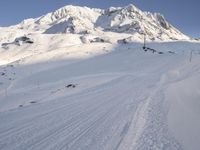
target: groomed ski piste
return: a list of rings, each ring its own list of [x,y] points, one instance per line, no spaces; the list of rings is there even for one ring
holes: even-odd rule
[[[200,146],[200,45],[198,41],[187,40],[171,41],[147,42],[147,46],[157,51],[143,51],[143,42],[129,41],[128,43],[104,42],[82,43],[77,34],[54,34],[44,35],[36,33],[31,36],[34,40],[34,44],[10,45],[10,48],[0,48],[0,150],[183,150],[198,150]],[[130,36],[124,33],[115,33],[104,33],[110,35],[110,41]]]

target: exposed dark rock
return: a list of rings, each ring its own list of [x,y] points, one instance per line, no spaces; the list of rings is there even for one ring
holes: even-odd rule
[[[164,52],[158,52],[158,54],[164,54]]]
[[[174,54],[176,53],[172,51],[168,51],[168,53]]]
[[[20,45],[25,43],[32,44],[34,43],[31,39],[25,36],[21,36],[23,37],[19,37],[15,39],[15,43],[20,46]]]
[[[75,88],[77,86],[74,84],[70,84],[65,86],[67,88]]]
[[[6,74],[3,72],[1,72],[1,75],[4,76]]]

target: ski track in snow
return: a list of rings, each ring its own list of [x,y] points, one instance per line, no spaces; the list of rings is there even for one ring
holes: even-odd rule
[[[114,67],[113,72],[105,70],[98,72],[98,65],[93,75],[89,70],[83,71],[82,75],[75,79],[92,81],[92,80],[108,78],[105,82],[100,82],[69,95],[63,94],[64,92],[54,100],[44,101],[31,105],[25,107],[8,110],[0,113],[0,149],[5,150],[71,150],[153,150],[157,149],[176,150],[182,149],[181,145],[174,137],[169,130],[166,123],[167,109],[164,105],[164,96],[163,92],[168,84],[175,82],[190,75],[195,70],[199,70],[198,66],[194,67],[185,74],[179,77],[180,67],[185,60],[179,55],[175,56],[157,57],[147,54],[145,62],[147,64],[146,68],[140,69],[137,64],[145,66],[142,61],[136,64],[126,65],[131,62],[125,60],[138,57],[130,51],[121,51],[119,50],[110,54],[98,57],[90,60],[72,64],[75,69],[74,75],[78,74],[79,68],[86,66],[96,61],[103,62],[104,60],[108,62],[108,66],[113,66],[112,62],[107,61],[111,59],[123,69],[116,71],[119,67]],[[44,70],[33,75],[22,78],[18,81],[34,82],[31,79],[35,76],[45,77],[45,74],[48,74],[48,70]],[[41,89],[52,85],[45,84],[50,80],[53,75],[49,74],[49,79],[44,80],[44,87],[41,86]],[[15,82],[10,89],[20,86],[20,89],[15,90],[24,90],[19,83]],[[117,62],[122,54],[126,57],[123,62]],[[57,95],[47,95],[41,98],[48,99]],[[149,68],[149,62],[152,62],[152,68]],[[177,64],[170,63],[177,59]],[[65,74],[61,74],[60,77],[65,78]],[[127,70],[123,70],[125,65]],[[55,70],[59,72],[59,67]],[[153,58],[148,60],[149,56]],[[179,65],[179,69],[175,68]],[[61,67],[60,71],[64,70]],[[182,67],[183,71],[186,68]],[[161,61],[162,59],[162,63],[157,63]]]
[[[147,116],[146,112],[149,107],[151,101],[159,89],[159,85],[156,86],[149,95],[144,93],[144,89],[139,88],[139,84],[144,84],[147,80],[134,77],[130,76],[119,78],[113,82],[109,83],[107,87],[101,86],[99,92],[95,93],[95,91],[88,95],[85,92],[82,96],[80,95],[74,96],[71,100],[67,99],[67,101],[63,100],[57,104],[53,103],[54,107],[50,106],[53,104],[41,105],[35,106],[31,111],[27,108],[20,110],[18,116],[18,110],[11,112],[6,112],[5,116],[1,113],[0,117],[7,118],[10,114],[12,116],[11,120],[19,118],[22,113],[38,111],[41,111],[37,116],[32,116],[32,114],[26,114],[28,115],[25,119],[18,121],[15,124],[5,122],[0,126],[0,149],[14,149],[12,150],[25,149],[67,149],[74,150],[79,149],[83,150],[92,149],[129,149],[137,145],[138,140],[144,144],[146,139],[145,138],[139,139],[143,134]],[[128,134],[134,135],[133,140],[123,147]],[[134,84],[138,86],[137,90],[135,91],[136,87],[133,86]],[[45,110],[44,113],[40,110]],[[140,81],[144,80],[144,82]],[[130,138],[126,140],[132,139]]]

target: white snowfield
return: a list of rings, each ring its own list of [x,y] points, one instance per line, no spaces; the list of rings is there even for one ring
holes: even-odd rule
[[[131,37],[132,33],[118,33],[109,28],[109,31],[97,30],[88,34],[69,33],[63,34],[49,34],[44,33],[48,24],[63,19],[65,13],[71,15],[77,12],[73,6],[66,6],[67,10],[63,9],[50,14],[37,19],[37,26],[32,19],[23,22],[30,28],[16,29],[19,25],[6,28],[0,28],[1,37],[0,44],[5,43],[0,49],[0,150],[183,150],[199,150],[200,142],[200,43],[189,39],[180,32],[181,39],[186,41],[169,41],[169,37],[158,42],[148,42],[147,47],[152,48],[145,52],[140,38],[144,37],[139,32]],[[129,10],[143,14],[132,5],[126,8],[110,8],[109,11],[117,13]],[[93,15],[103,13],[102,10],[76,7],[76,9],[84,10],[83,16],[92,16],[91,11],[96,11]],[[22,41],[15,40],[25,34],[29,39]],[[151,49],[156,50],[154,54]]]
[[[148,45],[165,53],[160,54],[149,52],[145,52],[141,49],[142,44],[136,43],[124,45],[118,45],[112,46],[104,44],[91,44],[66,48],[54,54],[55,60],[50,54],[55,52],[51,51],[45,55],[37,54],[22,59],[14,63],[1,66],[1,73],[5,70],[6,76],[1,76],[0,117],[0,149],[5,150],[28,150],[33,149],[38,150],[42,149],[47,150],[51,149],[88,150],[99,150],[160,149],[187,149],[198,150],[200,138],[200,121],[199,117],[200,103],[199,99],[200,95],[199,77],[200,69],[200,56],[199,52],[200,44],[184,42],[174,42],[170,43],[157,43]],[[59,54],[59,52],[66,56],[68,52],[68,58],[58,60],[57,55],[62,58]],[[192,62],[189,62],[190,50],[194,50]],[[78,57],[69,57],[75,53],[73,49],[77,49],[76,53]],[[37,60],[47,59],[47,56],[51,56],[49,60],[34,62]],[[75,88],[66,86],[74,84]],[[168,50],[175,52],[175,54],[169,53]]]

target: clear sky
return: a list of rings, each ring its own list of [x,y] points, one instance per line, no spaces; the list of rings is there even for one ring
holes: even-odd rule
[[[200,37],[200,0],[0,0],[0,26],[6,26],[16,24],[20,22],[25,19],[30,18],[38,17],[61,7],[69,4],[74,5],[86,6],[100,8],[107,8],[111,6],[125,6],[131,3],[142,10],[153,12],[158,12],[164,15],[167,20],[177,28],[186,34],[193,37]]]

